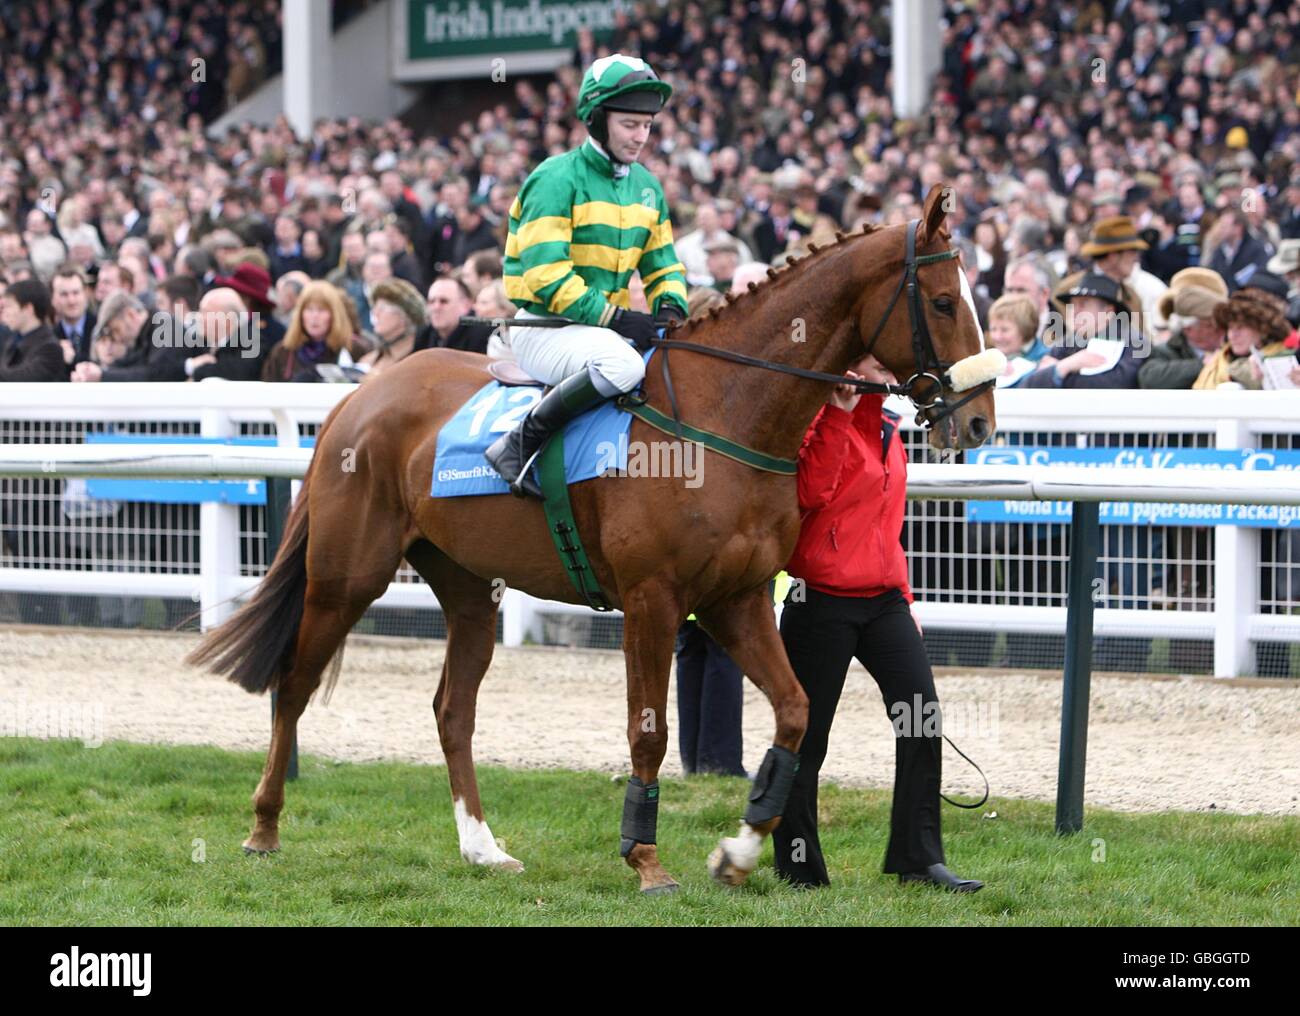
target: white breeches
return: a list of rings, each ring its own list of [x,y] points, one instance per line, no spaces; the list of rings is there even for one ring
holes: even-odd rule
[[[511,328],[511,345],[520,367],[534,379],[553,385],[586,368],[591,369],[593,384],[609,397],[634,390],[644,376],[644,363],[641,355],[626,338],[607,328],[575,324],[559,328]],[[540,316],[521,310],[516,319]]]

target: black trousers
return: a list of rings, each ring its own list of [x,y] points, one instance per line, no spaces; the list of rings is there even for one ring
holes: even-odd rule
[[[679,744],[684,773],[713,773],[742,776],[746,775],[742,762],[742,737],[743,673],[722,647],[692,621],[686,621],[679,630],[676,643]]]
[[[873,598],[840,597],[805,589],[805,602],[786,601],[779,628],[792,666],[809,699],[809,724],[800,752],[800,764],[782,821],[773,834],[777,874],[795,884],[812,886],[830,884],[817,832],[817,785],[833,719],[852,658],[859,659],[877,682],[896,735],[896,765],[890,836],[883,869],[887,873],[918,871],[945,860],[941,840],[940,806],[941,754],[937,696],[930,664],[905,598],[898,589]]]

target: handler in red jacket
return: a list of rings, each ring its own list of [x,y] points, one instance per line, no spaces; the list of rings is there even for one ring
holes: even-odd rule
[[[878,683],[896,735],[896,767],[890,838],[883,871],[899,874],[901,882],[923,882],[962,892],[977,891],[982,882],[957,878],[945,867],[940,824],[941,735],[933,676],[918,625],[911,613],[912,597],[900,538],[905,508],[906,454],[897,431],[897,415],[883,412],[884,395],[861,395],[848,385],[838,386],[809,429],[799,455],[798,496],[803,519],[799,542],[786,570],[803,584],[794,583],[784,605],[780,628],[790,662],[809,699],[809,717],[796,778],[782,819],[773,836],[778,875],[801,888],[830,884],[817,833],[817,785],[833,718],[851,659],[857,657]],[[896,383],[892,375],[869,354],[847,376]]]

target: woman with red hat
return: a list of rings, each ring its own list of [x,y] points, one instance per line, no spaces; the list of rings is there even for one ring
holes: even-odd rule
[[[254,316],[261,338],[262,349],[270,350],[285,337],[285,326],[275,319],[273,314],[275,301],[271,278],[267,269],[251,261],[239,263],[230,276],[216,276],[210,288],[229,288],[238,293],[247,310]]]

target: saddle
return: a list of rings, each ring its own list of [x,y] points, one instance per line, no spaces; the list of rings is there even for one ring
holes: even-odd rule
[[[515,361],[504,359],[490,359],[487,369],[491,376],[503,386],[512,387],[545,387],[543,383],[533,378],[522,370]]]

